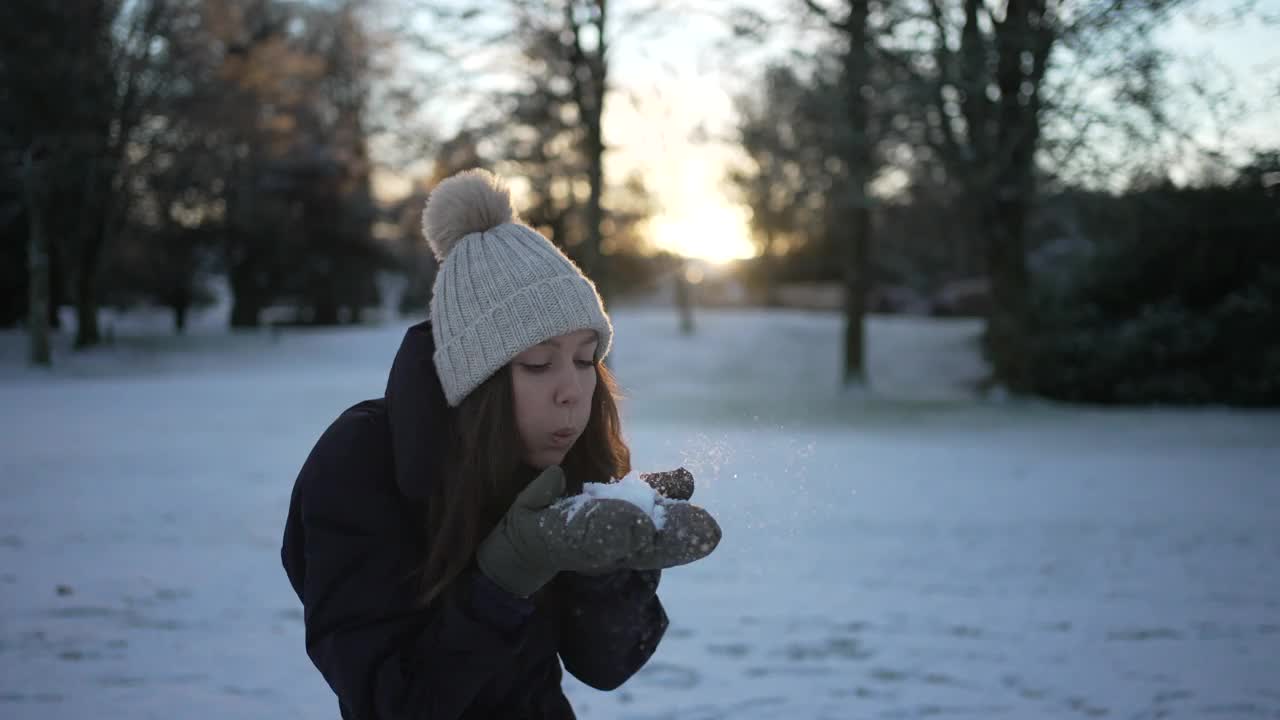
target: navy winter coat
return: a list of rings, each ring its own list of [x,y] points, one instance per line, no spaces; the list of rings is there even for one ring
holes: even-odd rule
[[[383,399],[362,401],[342,413],[321,436],[296,478],[283,537],[282,558],[285,570],[304,607],[307,653],[338,697],[342,717],[348,720],[567,719],[575,716],[561,689],[561,666],[589,686],[609,691],[630,678],[651,657],[668,624],[656,591],[659,573],[625,571],[598,578],[563,572],[534,601],[508,595],[473,568],[427,610],[416,600],[417,586],[407,577],[425,552],[422,540],[429,483],[439,474],[445,434],[447,406],[432,361],[433,342],[429,323],[410,327],[396,356]]]

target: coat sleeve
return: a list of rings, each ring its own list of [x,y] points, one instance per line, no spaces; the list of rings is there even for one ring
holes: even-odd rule
[[[365,417],[333,425],[308,459],[295,491],[306,572],[299,573],[308,655],[343,704],[362,720],[444,720],[462,717],[493,676],[507,669],[522,644],[524,625],[505,628],[473,610],[464,593],[452,593],[425,611],[416,599],[416,584],[405,576],[417,547],[406,534],[412,523],[396,521],[405,513],[404,500],[393,487],[368,476],[386,469],[364,466],[364,475],[356,472],[367,457],[353,458],[352,448],[368,448],[371,421]]]
[[[559,652],[565,669],[585,684],[600,690],[612,690],[622,685],[646,663],[655,651],[668,626],[668,618],[656,593],[661,572],[624,570],[600,577],[593,577],[567,572],[560,574],[560,592],[564,595]]]

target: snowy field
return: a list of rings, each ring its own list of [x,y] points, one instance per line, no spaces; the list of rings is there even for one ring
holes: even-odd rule
[[[870,330],[872,389],[866,393],[834,392],[841,324],[836,315],[734,311],[700,314],[696,337],[680,337],[673,312],[620,310],[614,366],[630,397],[623,408],[637,470],[687,465],[700,482],[696,498],[720,518],[725,539],[710,559],[665,573],[661,593],[673,624],[650,665],[619,690],[600,694],[569,679],[567,689],[582,718],[1222,718],[1280,718],[1280,414],[1208,410],[1097,410],[1025,401],[978,401],[970,388],[981,375],[972,323],[877,317]],[[93,718],[337,718],[336,702],[304,654],[301,612],[278,562],[280,535],[292,479],[319,432],[348,404],[379,394],[404,326],[229,336],[198,324],[188,339],[136,335],[121,322],[113,348],[77,357],[63,353],[53,374],[24,369],[22,337],[0,333],[0,718],[7,720]]]

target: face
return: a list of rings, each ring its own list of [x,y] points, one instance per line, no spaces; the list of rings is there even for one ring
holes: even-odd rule
[[[594,356],[598,340],[594,330],[580,330],[552,338],[522,352],[511,361],[512,391],[517,425],[526,463],[539,469],[561,463],[585,428],[590,416],[592,400],[597,380]]]

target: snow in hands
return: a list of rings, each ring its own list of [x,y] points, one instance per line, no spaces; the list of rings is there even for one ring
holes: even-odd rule
[[[612,483],[585,483],[581,494],[560,500],[555,506],[566,510],[566,522],[571,519],[594,500],[603,499],[616,499],[625,501],[643,510],[651,519],[658,530],[663,530],[666,518],[666,506],[686,501],[668,499],[639,477],[629,476]]]

